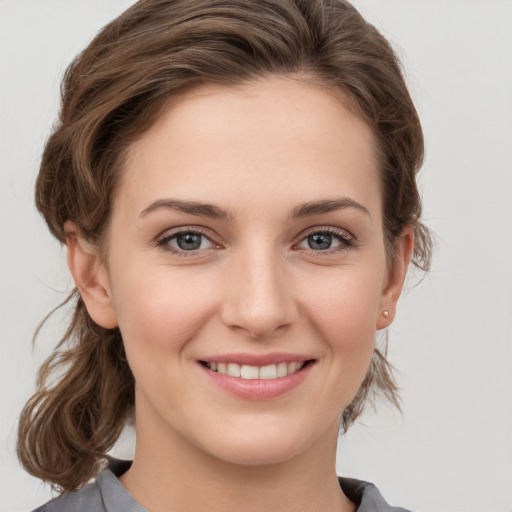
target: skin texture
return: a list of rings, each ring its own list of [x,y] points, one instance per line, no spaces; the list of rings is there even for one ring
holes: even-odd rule
[[[374,143],[370,129],[344,106],[339,93],[288,78],[275,77],[238,87],[203,86],[170,103],[158,122],[130,148],[125,173],[114,202],[105,261],[83,241],[74,225],[67,225],[69,265],[92,318],[103,327],[119,326],[136,383],[137,448],[133,466],[121,481],[149,511],[206,509],[213,510],[354,510],[336,483],[335,456],[339,416],[360,386],[370,362],[377,330],[387,327],[392,320],[411,253],[413,233],[407,228],[397,243],[395,262],[386,261],[382,224],[382,204]],[[213,385],[198,361],[228,353],[265,355],[274,352],[297,354],[315,360],[304,380],[289,392],[269,400],[247,400]],[[168,199],[209,203],[228,211],[227,219],[181,212],[161,204]],[[295,219],[289,214],[301,204],[342,198],[359,204]],[[204,233],[198,250],[180,251],[176,229]],[[333,230],[343,238],[331,237],[328,249],[319,249],[310,235]]]

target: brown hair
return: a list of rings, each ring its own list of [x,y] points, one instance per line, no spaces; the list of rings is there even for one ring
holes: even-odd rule
[[[420,223],[421,205],[415,178],[423,159],[423,139],[420,123],[407,89],[396,57],[386,39],[345,0],[141,0],[105,27],[68,68],[63,81],[59,122],[46,145],[36,186],[36,205],[59,242],[66,243],[65,221],[73,221],[89,241],[101,248],[108,226],[111,206],[128,146],[153,124],[170,98],[204,83],[235,84],[277,74],[293,75],[342,90],[351,109],[371,127],[380,150],[384,209],[384,234],[391,258],[394,242],[406,225],[415,228],[414,264],[427,271],[431,250],[430,232]],[[77,303],[71,323],[51,357],[42,365],[38,375],[38,390],[22,411],[19,429],[18,455],[28,472],[54,484],[63,491],[77,489],[98,472],[108,450],[112,447],[134,405],[134,380],[127,362],[119,329],[107,330],[93,323],[76,288],[68,300]],[[384,354],[376,348],[368,373],[354,400],[343,412],[342,425],[345,430],[360,413],[370,392],[380,392],[397,404],[397,387]]]

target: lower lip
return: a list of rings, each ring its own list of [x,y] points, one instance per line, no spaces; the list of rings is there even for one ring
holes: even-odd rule
[[[280,396],[296,388],[305,380],[315,363],[310,362],[301,369],[290,375],[273,379],[245,379],[231,376],[215,372],[200,364],[200,366],[207,376],[216,385],[226,391],[236,396],[249,400],[269,400]]]

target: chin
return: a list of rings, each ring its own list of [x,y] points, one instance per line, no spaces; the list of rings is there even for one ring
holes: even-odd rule
[[[297,446],[291,446],[276,442],[267,439],[265,443],[254,443],[235,444],[231,443],[227,446],[216,447],[216,449],[209,452],[212,456],[225,462],[230,464],[249,467],[273,465],[283,463],[296,457],[301,451]]]
[[[210,453],[210,455],[227,463],[243,466],[264,466],[284,463],[308,452],[309,449],[327,437],[337,440],[337,421],[334,425],[332,437],[328,431],[317,432],[309,425],[304,429],[297,428],[298,424],[291,428],[278,422],[265,425],[263,421],[247,429],[239,429],[224,428],[217,439],[210,438],[208,447],[203,445],[202,449]],[[224,432],[237,432],[226,437]]]

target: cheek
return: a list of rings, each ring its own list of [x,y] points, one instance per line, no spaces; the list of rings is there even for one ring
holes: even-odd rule
[[[308,323],[303,326],[302,332],[307,332],[312,339],[318,340],[323,350],[322,372],[323,384],[322,399],[315,398],[315,414],[320,418],[328,409],[332,422],[353,399],[366,376],[374,350],[376,334],[376,319],[378,314],[381,295],[382,274],[368,266],[360,267],[355,266],[329,270],[324,276],[318,272],[314,279],[302,280],[301,294],[303,309],[301,317]]]
[[[163,267],[153,272],[124,272],[115,279],[116,287],[112,291],[119,324],[129,359],[131,354],[147,356],[149,350],[153,355],[164,354],[168,351],[179,352],[190,338],[197,333],[198,329],[210,315],[216,300],[212,281],[189,272],[171,272]]]
[[[357,350],[365,340],[374,341],[381,297],[382,278],[380,273],[366,266],[366,268],[337,269],[322,280],[319,276],[306,282],[302,292],[303,302],[308,311],[307,317],[315,324],[315,328],[324,334],[324,337],[332,343],[342,339],[347,350]]]

